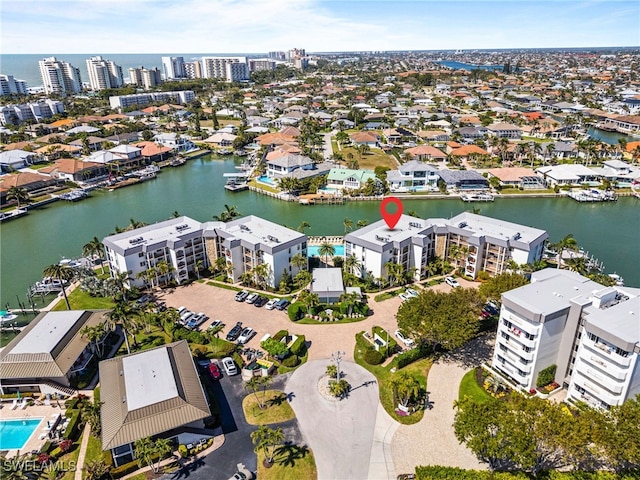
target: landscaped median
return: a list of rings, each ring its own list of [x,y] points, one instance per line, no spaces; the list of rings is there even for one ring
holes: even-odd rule
[[[391,417],[400,423],[408,425],[419,422],[423,418],[426,401],[427,376],[433,361],[430,357],[424,358],[426,350],[413,349],[397,356],[385,366],[381,365],[372,365],[367,360],[372,361],[373,357],[385,356],[380,352],[376,352],[371,341],[366,339],[362,332],[356,335],[356,341],[354,356],[356,363],[366,369],[376,377],[379,389],[380,402]],[[389,335],[380,334],[379,327],[374,327],[373,333],[385,340]],[[398,409],[398,404],[403,402],[409,406],[407,414],[403,411]],[[392,350],[389,342],[391,356],[397,347]],[[390,339],[396,346],[396,342]],[[386,354],[386,349],[382,349]]]

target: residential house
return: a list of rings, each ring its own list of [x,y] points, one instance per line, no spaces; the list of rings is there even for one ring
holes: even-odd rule
[[[38,315],[0,352],[0,393],[5,394],[20,392],[24,393],[28,392],[68,396],[77,392],[72,386],[72,380],[85,372],[95,353],[91,342],[81,334],[83,327],[93,327],[105,321],[107,311],[97,311],[71,310],[43,312]]]
[[[38,156],[33,152],[17,149],[0,152],[0,172],[8,172],[23,168],[35,162]]]
[[[141,154],[144,160],[144,163],[160,162],[168,158],[172,153],[174,151],[173,148],[157,143],[149,141],[136,142],[138,143],[132,144],[136,147],[141,149]]]
[[[380,138],[377,133],[369,132],[355,132],[348,135],[353,145],[357,146],[362,145],[366,145],[372,148],[375,147],[379,147],[380,143]]]
[[[0,197],[2,205],[7,205],[7,200],[6,196],[11,187],[24,188],[28,194],[35,196],[42,194],[49,193],[54,190],[63,183],[61,180],[40,174],[22,171],[0,176]]]
[[[448,190],[457,190],[461,191],[468,190],[485,190],[489,189],[489,184],[486,178],[476,171],[474,170],[452,170],[444,169],[438,171],[438,174]]]
[[[545,180],[551,187],[565,185],[579,185],[586,182],[599,181],[599,176],[596,172],[580,164],[561,164],[563,165],[551,166],[545,166],[537,168],[536,172],[544,177]]]
[[[103,450],[110,450],[115,466],[123,465],[135,459],[134,443],[140,439],[157,436],[167,438],[178,444],[188,444],[190,438],[207,438],[202,430],[205,419],[212,415],[187,340],[182,340],[143,351],[116,357],[100,362],[99,367],[101,390],[101,442]],[[188,433],[188,427],[197,428],[201,431],[197,436]]]
[[[374,171],[361,169],[353,170],[355,169],[332,168],[330,169],[327,179],[326,189],[340,191],[344,189],[351,190],[356,190],[364,187],[367,181],[371,180],[377,183],[381,181],[375,176]]]
[[[502,138],[515,139],[520,139],[522,134],[521,128],[516,125],[502,122],[503,123],[498,123],[487,126],[487,130],[489,134]]]
[[[168,147],[179,153],[183,152],[190,151],[197,148],[189,139],[185,137],[175,133],[159,133],[161,134],[156,134],[153,138],[156,142],[166,147]]]
[[[211,144],[217,147],[231,147],[237,136],[231,133],[217,132],[205,139],[204,142]]]
[[[436,168],[418,161],[414,160],[402,164],[397,170],[391,170],[387,172],[387,180],[391,192],[435,191],[439,190],[437,184],[440,177]]]
[[[314,161],[308,157],[295,153],[288,153],[272,159],[267,159],[267,164],[266,175],[271,178],[280,178],[288,175],[298,169],[305,170],[314,170]]]
[[[546,186],[543,178],[535,173],[532,169],[521,167],[507,167],[503,168],[496,168],[488,170],[488,179],[494,177],[498,179],[502,187],[506,186],[510,187],[521,188],[525,190],[530,189],[544,189]]]
[[[39,169],[39,173],[49,175],[54,178],[57,178],[66,181],[81,183],[102,176],[106,175],[108,171],[104,164],[84,161],[74,158],[62,158],[55,161],[54,164]]]
[[[428,145],[420,145],[418,146],[406,149],[403,153],[411,156],[413,160],[428,161],[446,161],[446,154],[440,150],[432,146]]]

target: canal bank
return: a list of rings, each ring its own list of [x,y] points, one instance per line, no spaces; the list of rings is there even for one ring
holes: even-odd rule
[[[234,166],[242,164],[242,159],[230,157],[220,160],[205,156],[188,162],[180,168],[163,170],[154,180],[110,192],[94,191],[91,197],[77,203],[57,202],[32,211],[25,217],[2,225],[0,240],[0,306],[9,303],[12,308],[17,308],[16,294],[24,303],[27,287],[41,279],[43,268],[64,258],[80,256],[83,245],[96,236],[100,239],[114,232],[116,227],[127,227],[132,219],[140,222],[151,223],[169,218],[175,212],[206,222],[224,210],[224,205],[235,205],[242,215],[257,215],[295,229],[304,221],[312,226],[304,231],[310,235],[344,235],[344,218],[352,219],[354,226],[359,219],[371,222],[380,219],[379,202],[348,202],[342,205],[325,205],[303,206],[293,202],[284,202],[249,191],[233,193],[225,190],[223,173],[237,171]],[[552,242],[572,233],[581,245],[605,264],[607,271],[621,274],[628,285],[640,286],[640,271],[635,264],[640,256],[639,235],[640,204],[636,198],[621,198],[616,202],[597,204],[580,204],[570,199],[554,198],[509,198],[489,203],[466,204],[459,199],[423,199],[417,198],[403,199],[404,212],[414,211],[423,218],[450,217],[475,207],[481,214],[548,230]]]

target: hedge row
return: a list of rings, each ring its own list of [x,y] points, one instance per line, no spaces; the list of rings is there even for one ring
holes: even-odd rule
[[[543,387],[550,384],[554,381],[557,367],[555,364],[541,370],[538,374],[536,385],[538,387]]]
[[[80,419],[80,410],[72,410],[69,416],[69,411],[66,412],[68,417],[70,418],[69,423],[67,427],[63,436],[64,439],[75,439],[77,432]]]
[[[145,462],[142,467],[138,464],[138,460],[133,460],[133,461],[111,469],[109,473],[112,478],[119,478],[134,472],[143,467],[147,466]],[[159,455],[157,454],[152,454],[150,459],[154,462],[157,462]]]
[[[303,356],[306,350],[306,339],[304,335],[298,335],[296,339],[290,347],[290,350],[293,355]]]
[[[394,338],[386,330],[381,327],[377,326],[372,326],[372,333],[377,334],[381,338],[388,342],[388,349],[384,347],[381,352],[384,356],[388,350],[389,355],[391,355],[398,349],[398,345]]]
[[[397,368],[401,368],[414,362],[418,360],[427,357],[431,352],[431,348],[425,344],[421,344],[414,348],[399,354],[397,356],[395,359],[395,364]]]
[[[560,472],[556,471],[542,472],[535,477],[523,472],[497,472],[470,470],[464,470],[459,468],[451,467],[430,466],[428,467],[416,467],[416,480],[530,480],[534,479],[541,480],[627,480],[638,479],[640,472],[636,471],[623,474],[616,474],[612,472]]]
[[[283,339],[284,337],[288,335],[288,331],[286,330],[280,330],[272,337],[274,340],[279,341]]]
[[[294,302],[289,306],[287,311],[289,319],[292,321],[296,321],[304,317],[306,313],[306,308],[302,303],[298,302]]]

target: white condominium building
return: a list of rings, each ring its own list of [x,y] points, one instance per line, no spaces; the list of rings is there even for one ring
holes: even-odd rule
[[[176,57],[168,56],[161,57],[162,63],[162,71],[165,80],[174,79],[179,79],[186,78],[185,66],[184,57],[180,56]]]
[[[195,92],[188,90],[183,91],[155,92],[117,96],[112,96],[108,98],[112,109],[116,109],[127,108],[133,106],[143,106],[155,102],[168,102],[180,104],[185,104],[195,99]]]
[[[162,78],[160,70],[156,68],[151,69],[147,69],[143,67],[138,68],[129,68],[128,72],[130,78],[129,83],[147,89],[162,84]]]
[[[389,262],[401,265],[406,272],[415,269],[414,278],[418,279],[425,274],[428,263],[435,257],[447,258],[451,263],[463,269],[465,274],[475,279],[480,270],[493,275],[505,272],[511,259],[519,264],[532,263],[541,258],[545,240],[549,237],[545,231],[466,212],[450,219],[424,219],[403,215],[394,229],[389,229],[384,221],[379,221],[350,233],[345,236],[345,256],[355,255],[360,263],[359,273],[362,278],[369,272],[376,278],[387,280],[388,276],[385,265]]]
[[[11,75],[0,74],[0,96],[11,95],[27,95],[27,89],[25,80],[20,80],[16,79]]]
[[[203,69],[203,78],[212,78],[225,79],[228,81],[234,81],[249,80],[249,75],[246,58],[246,57],[202,57]]]
[[[190,273],[194,272],[196,262],[206,260],[200,222],[187,217],[179,217],[107,237],[103,239],[107,259],[112,273],[128,273],[128,286],[142,287],[146,284],[163,285],[175,280],[178,284],[188,279]]]
[[[0,107],[0,125],[11,124],[17,124],[30,121],[40,121],[47,118],[50,118],[57,114],[63,114],[65,111],[63,103],[57,100],[45,99],[41,99],[37,101],[23,104],[11,104]]]
[[[54,57],[47,57],[39,62],[39,67],[44,88],[46,93],[64,94],[65,93],[77,93],[81,91],[82,85],[79,69],[67,62],[59,61]]]
[[[574,272],[554,269],[546,269],[532,274],[532,283],[503,294],[500,316],[492,365],[525,391],[535,388],[539,373],[546,368],[556,366],[555,381],[567,389],[567,399],[585,401],[592,406],[606,408],[620,404],[640,392],[640,297],[640,289],[624,287],[605,287]]]
[[[198,79],[203,77],[202,68],[200,61],[196,60],[192,62],[187,62],[184,64],[185,72],[186,77],[190,79]]]
[[[180,283],[188,279],[195,270],[196,264],[201,260],[203,269],[214,264],[218,258],[224,258],[228,267],[227,274],[236,283],[244,273],[256,273],[255,267],[265,264],[262,280],[269,287],[277,287],[285,271],[293,277],[299,270],[291,265],[291,258],[298,253],[306,258],[307,237],[303,234],[255,216],[249,216],[226,223],[220,222],[201,223],[188,217],[177,218],[107,237],[103,241],[111,272],[116,273],[129,272],[128,286],[142,286],[146,284],[166,284],[173,280]]]
[[[298,268],[291,265],[291,258],[298,253],[307,258],[307,239],[306,235],[256,216],[249,216],[226,223],[216,222],[210,222],[203,225],[209,263],[214,263],[217,258],[224,257],[229,268],[228,275],[235,282],[239,281],[241,276],[246,273],[251,273],[258,265],[263,264],[267,265],[265,283],[271,287],[277,288],[285,271],[293,277],[299,272]]]
[[[122,68],[114,62],[109,60],[105,60],[100,56],[95,56],[86,60],[86,64],[89,77],[89,82],[92,90],[97,91],[105,89],[118,88],[123,85],[123,77]]]

